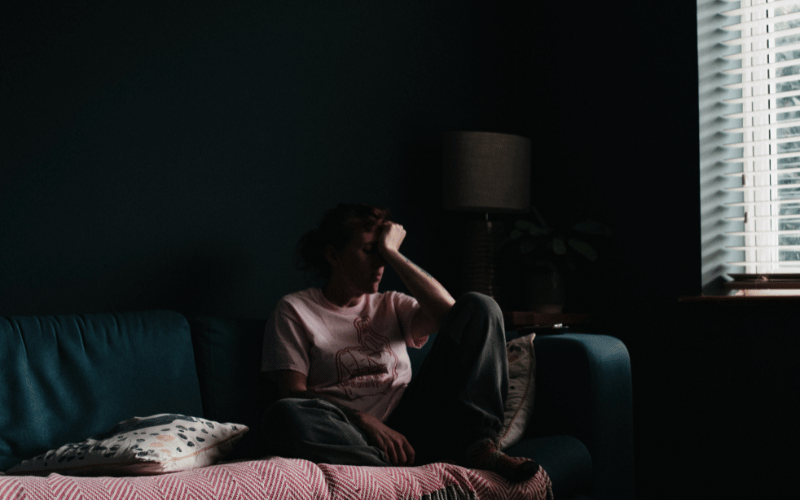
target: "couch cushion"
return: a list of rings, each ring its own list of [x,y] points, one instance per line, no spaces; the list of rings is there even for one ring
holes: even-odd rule
[[[260,378],[260,367],[265,319],[234,319],[218,317],[189,318],[191,327],[205,418],[222,422],[237,422],[248,426],[250,430],[231,453],[230,458],[254,458],[260,456],[259,447],[260,418],[269,403],[278,397],[274,387],[263,383]]]
[[[526,438],[505,451],[509,456],[524,456],[535,459],[551,478],[555,498],[568,498],[582,491],[591,481],[593,466],[591,457],[585,445],[575,437],[563,435],[541,437]]]
[[[522,337],[511,340],[507,343],[508,369],[509,383],[505,406],[504,424],[498,438],[498,447],[503,450],[520,441],[525,433],[530,415],[533,409],[535,398],[535,380],[536,362],[534,344],[535,332]]]
[[[136,313],[17,317],[0,317],[0,409],[0,470],[5,470],[22,460],[101,432],[126,419],[162,413],[177,413],[202,417],[202,407],[188,323],[180,314],[168,310]]]

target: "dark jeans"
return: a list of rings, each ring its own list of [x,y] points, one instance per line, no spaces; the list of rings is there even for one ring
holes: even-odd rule
[[[504,405],[508,384],[504,327],[500,308],[492,298],[476,293],[468,293],[458,300],[446,318],[419,372],[404,393],[398,406],[386,421],[387,425],[406,436],[416,453],[416,464],[445,460],[459,460],[467,446],[481,438],[495,439],[502,426]],[[268,453],[291,458],[302,458],[318,463],[388,466],[388,462],[382,451],[371,445],[366,435],[348,420],[346,412],[323,400],[282,399],[269,406],[262,419],[262,437]]]

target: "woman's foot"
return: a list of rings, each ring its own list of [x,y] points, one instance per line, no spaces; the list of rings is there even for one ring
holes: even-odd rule
[[[531,478],[538,472],[540,467],[538,463],[530,459],[519,457],[511,457],[499,450],[493,440],[487,438],[479,441],[468,447],[465,453],[464,465],[468,467],[477,469],[488,470],[499,474],[506,479],[513,482],[520,482]]]

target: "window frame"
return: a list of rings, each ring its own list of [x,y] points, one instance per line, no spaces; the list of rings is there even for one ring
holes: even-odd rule
[[[779,242],[775,227],[779,222],[773,218],[761,219],[765,215],[774,217],[774,202],[770,194],[778,189],[777,160],[770,161],[768,173],[760,174],[769,178],[767,186],[742,185],[744,175],[756,163],[747,159],[755,150],[739,129],[744,129],[745,106],[734,101],[742,101],[742,91],[727,86],[742,81],[740,62],[726,57],[740,53],[740,47],[729,43],[739,38],[739,32],[724,29],[737,21],[722,14],[735,9],[743,2],[712,0],[697,0],[699,141],[700,157],[702,281],[704,294],[718,294],[732,290],[731,276],[735,277],[734,285],[753,275],[758,283],[747,290],[779,288],[785,293],[788,285],[800,288],[800,280],[794,286],[782,281],[778,287],[770,276],[788,278],[786,268],[800,273],[800,261],[792,265],[778,264],[781,250],[777,246]],[[776,263],[766,272],[752,264],[740,267],[735,265],[763,259],[766,253]],[[771,202],[766,208],[759,206],[753,218],[754,202],[764,200]],[[764,249],[753,250],[758,232],[758,242]],[[770,136],[769,148],[775,145],[778,138]],[[729,144],[744,145],[739,150]],[[750,213],[746,215],[745,205],[750,207]]]

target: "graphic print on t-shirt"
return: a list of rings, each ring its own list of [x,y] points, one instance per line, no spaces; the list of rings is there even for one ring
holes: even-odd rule
[[[371,321],[369,317],[355,319],[354,324],[357,332],[359,345],[349,347],[339,350],[336,354],[336,361],[339,383],[349,400],[360,398],[386,394],[390,391],[392,382],[397,379],[397,371],[398,357],[391,349],[388,339],[374,331],[371,327]]]

